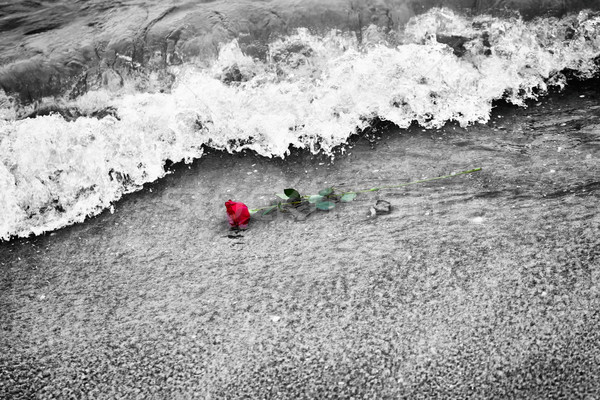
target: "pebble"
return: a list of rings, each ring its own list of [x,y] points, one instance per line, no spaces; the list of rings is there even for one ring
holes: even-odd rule
[[[388,214],[391,212],[391,203],[385,200],[378,200],[375,205],[374,208],[377,215],[381,215]]]

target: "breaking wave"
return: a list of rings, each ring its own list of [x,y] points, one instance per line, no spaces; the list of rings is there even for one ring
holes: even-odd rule
[[[335,31],[320,36],[303,29],[270,43],[267,60],[256,60],[244,54],[235,40],[222,46],[217,60],[208,69],[190,63],[170,68],[177,80],[169,93],[141,93],[131,89],[91,91],[74,100],[65,101],[62,108],[77,110],[77,118],[69,118],[63,113],[19,119],[11,98],[0,93],[0,239],[38,234],[81,221],[104,210],[123,195],[165,175],[164,162],[189,162],[202,156],[205,147],[235,152],[248,149],[266,157],[284,157],[294,148],[331,154],[334,148],[345,143],[350,135],[368,127],[374,119],[385,120],[404,128],[416,122],[425,128],[438,128],[452,120],[463,126],[488,122],[494,100],[502,99],[519,106],[546,93],[550,87],[562,87],[567,83],[566,73],[585,80],[597,73],[600,50],[600,15],[586,11],[560,19],[543,17],[528,22],[518,17],[502,18],[488,16],[466,17],[445,9],[434,9],[411,20],[401,31],[385,33],[374,25],[364,30],[359,41],[354,34]]]

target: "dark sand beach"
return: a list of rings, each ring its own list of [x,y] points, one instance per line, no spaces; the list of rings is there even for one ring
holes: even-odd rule
[[[359,139],[333,161],[298,151],[285,160],[260,158],[251,154],[210,153],[190,166],[175,164],[173,173],[116,203],[114,211],[43,236],[0,244],[0,398],[528,398],[594,398],[600,394],[600,290],[599,281],[600,111],[598,81],[589,81],[530,104],[527,109],[499,105],[489,124],[462,128],[450,125],[440,130],[382,131]],[[481,172],[395,190],[366,194],[329,212],[316,212],[303,222],[284,215],[269,220],[252,221],[250,229],[231,239],[223,203],[231,198],[254,207],[268,204],[286,186],[310,194],[331,185],[344,189],[361,189],[447,174],[481,166]],[[368,210],[378,198],[392,202],[392,213],[369,219]]]

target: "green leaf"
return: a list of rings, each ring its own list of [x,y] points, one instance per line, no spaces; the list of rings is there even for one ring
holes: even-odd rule
[[[329,187],[331,188],[326,188],[319,191],[319,195],[323,196],[327,196],[332,194],[333,192],[333,188]]]
[[[277,194],[275,195],[282,199],[287,200],[288,198],[289,197],[285,194]]]
[[[323,200],[324,196],[320,195],[311,195],[308,200],[310,202],[308,203],[315,204],[320,202]]]
[[[316,204],[316,207],[321,210],[330,210],[334,208],[335,207],[335,203],[326,201],[325,202],[321,202]]]
[[[298,191],[292,188],[287,188],[289,189],[285,189],[284,192],[288,199],[300,199],[301,196],[300,195]]]
[[[357,194],[352,192],[348,192],[350,193],[346,193],[341,197],[340,201],[343,202],[350,202],[354,200],[356,198]]]
[[[378,191],[381,189],[377,187],[375,188],[373,188],[368,191]]]

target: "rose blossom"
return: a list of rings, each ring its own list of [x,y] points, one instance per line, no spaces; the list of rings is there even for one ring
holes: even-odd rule
[[[229,199],[225,204],[227,211],[228,220],[231,227],[234,228],[247,229],[250,218],[250,214],[248,208],[245,204],[240,202],[235,202]]]

